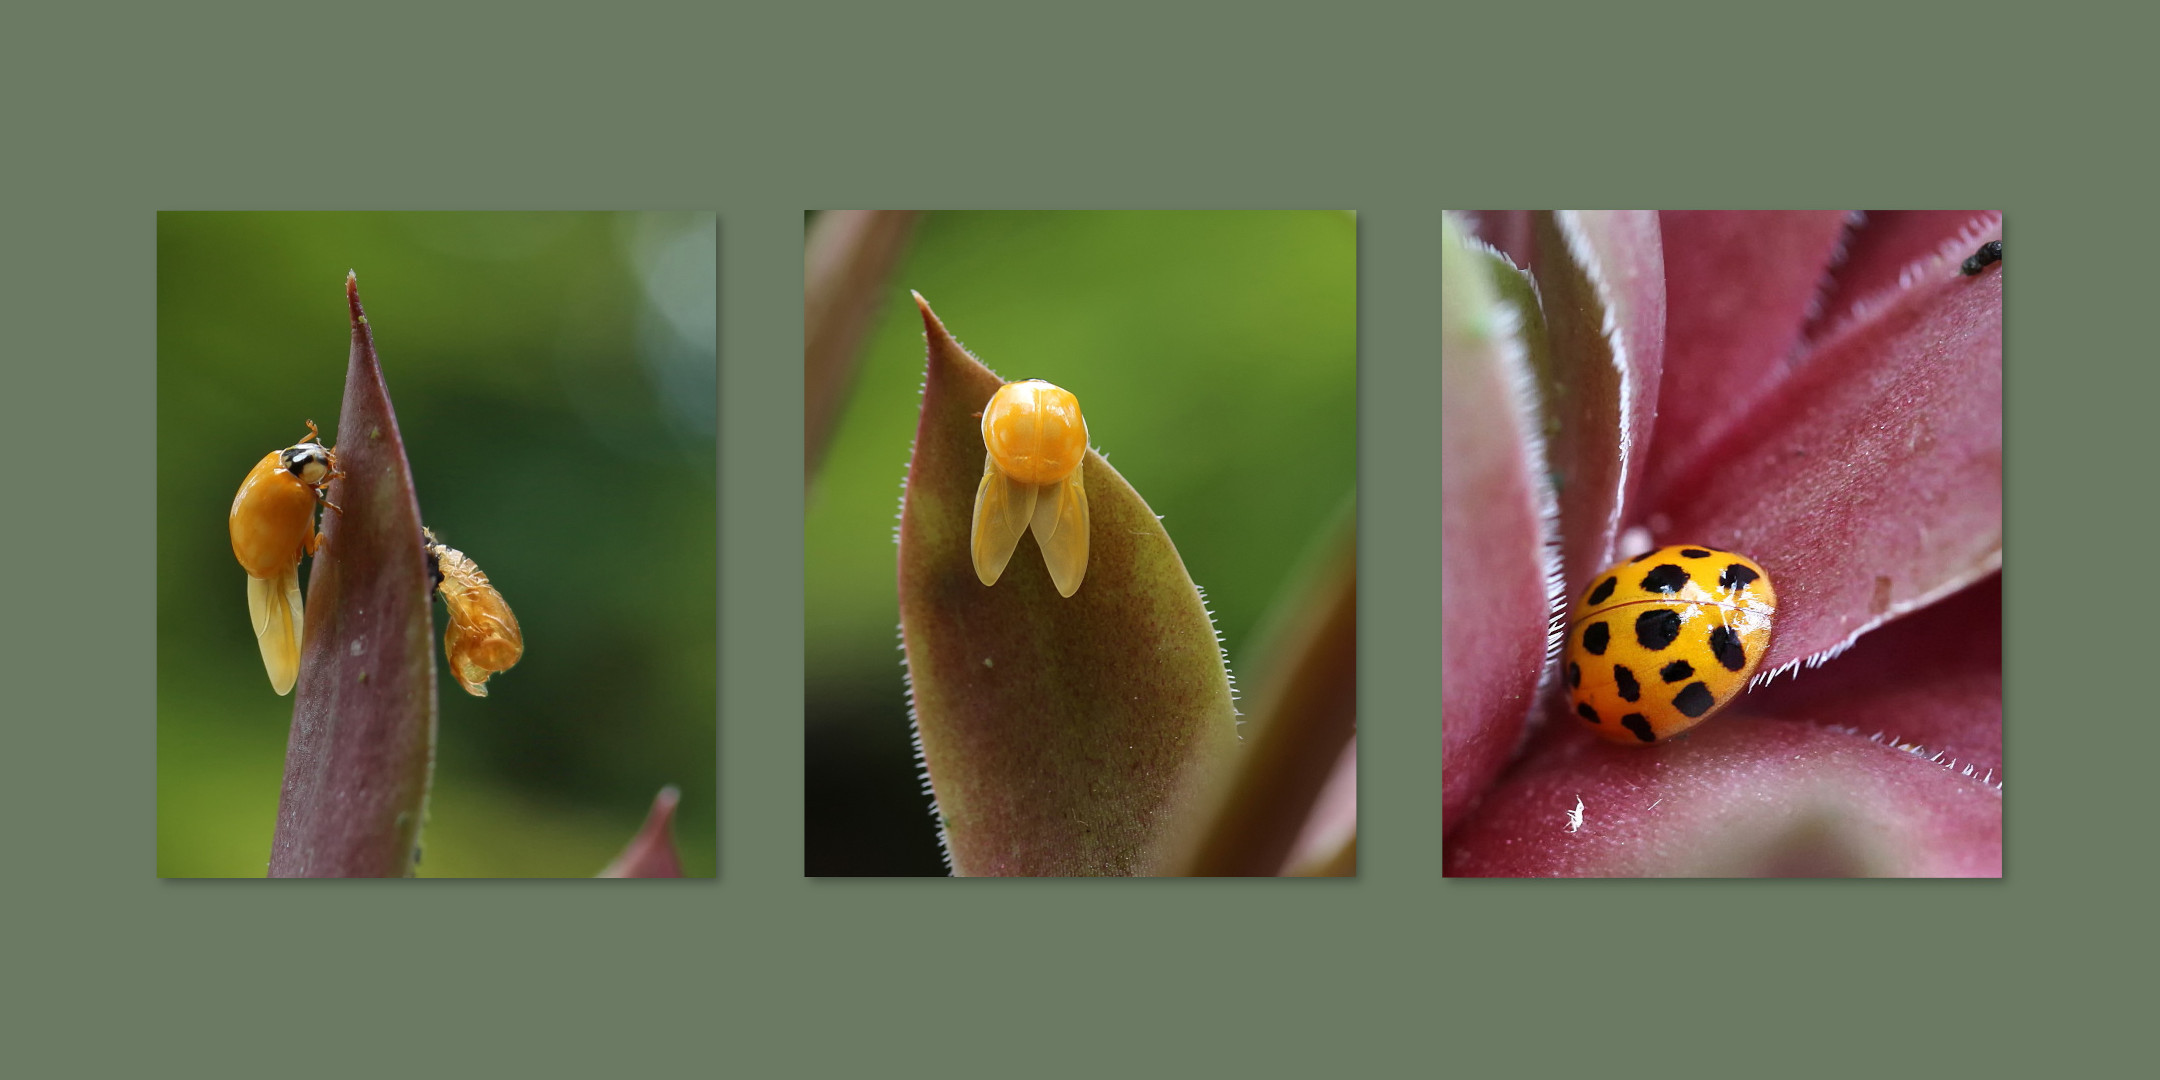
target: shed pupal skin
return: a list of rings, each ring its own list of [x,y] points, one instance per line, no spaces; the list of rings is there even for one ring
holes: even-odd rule
[[[1082,466],[1088,449],[1088,431],[1076,398],[1071,392],[1043,380],[1026,380],[1002,385],[982,413],[982,433],[986,450],[985,471],[975,500],[971,533],[971,556],[980,581],[993,586],[1005,570],[1023,533],[1033,531],[1053,583],[1062,597],[1074,596],[1084,579],[1088,555],[1088,514]]]
[[[522,634],[514,613],[480,568],[465,554],[444,544],[430,529],[422,530],[431,573],[430,577],[449,614],[444,639],[444,657],[456,682],[472,696],[487,697],[486,683],[492,675],[514,666],[522,657]]]

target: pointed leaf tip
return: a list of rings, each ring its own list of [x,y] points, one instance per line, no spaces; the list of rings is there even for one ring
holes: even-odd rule
[[[310,568],[302,653],[284,781],[269,868],[270,876],[346,877],[407,876],[412,869],[431,774],[436,716],[431,605],[414,486],[395,417],[353,280],[348,276],[347,294],[353,320],[348,369],[334,448],[342,478],[332,481],[326,495],[343,510],[323,513],[320,547]]]
[[[680,801],[680,789],[671,783],[658,792],[643,824],[621,854],[597,876],[603,878],[680,878],[684,876],[679,856],[672,837],[672,820]]]

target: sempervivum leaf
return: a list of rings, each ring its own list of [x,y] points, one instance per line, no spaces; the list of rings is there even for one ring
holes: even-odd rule
[[[981,584],[970,557],[970,525],[985,458],[979,415],[1003,381],[957,344],[918,294],[929,346],[922,405],[901,514],[898,571],[902,637],[910,679],[916,730],[952,868],[959,875],[1126,875],[1154,873],[1165,841],[1212,771],[1237,745],[1236,723],[1227,673],[1206,607],[1155,514],[1105,459],[1090,449],[1082,467],[1092,531],[1085,580],[1071,598],[1058,595],[1032,536],[1025,537],[995,586]],[[1089,414],[1095,432],[1115,432],[1115,415]]]
[[[1532,358],[1549,365],[1544,372],[1545,405],[1552,434],[1547,449],[1558,492],[1564,581],[1580,583],[1610,564],[1623,514],[1643,476],[1661,379],[1666,299],[1658,220],[1654,212],[1561,212],[1537,213],[1534,270],[1551,350]]]
[[[351,323],[351,351],[335,450],[344,477],[329,484],[327,495],[343,512],[323,511],[322,542],[310,572],[302,653],[285,774],[269,869],[270,877],[406,877],[412,869],[432,769],[436,716],[429,582],[411,473],[352,274],[346,287]]]
[[[1809,354],[1805,368],[1762,400],[1676,480],[1666,501],[1643,508],[1663,535],[1745,552],[1763,564],[1776,584],[1780,612],[1764,672],[1833,654],[1867,630],[1965,587],[2000,568],[2002,531],[2002,274],[1962,276],[1956,259],[1934,262],[1930,277],[1909,286]]]
[[[1791,359],[1843,240],[1848,214],[1838,211],[1665,211],[1659,215],[1668,307],[1665,349],[1659,390],[1655,452],[1649,455],[1643,493],[1652,502],[1708,442],[1794,369]]]
[[[1489,793],[1472,820],[1449,837],[1444,864],[1449,876],[1750,876],[1777,877],[1880,876],[1925,877],[2000,876],[2003,794],[1985,773],[1821,722],[1727,715],[1651,752],[1602,742],[1555,724],[1537,739],[1537,749]]]
[[[1495,288],[1522,279],[1493,253],[1468,249],[1454,219],[1443,217],[1441,322],[1442,416],[1441,480],[1443,821],[1452,829],[1515,751],[1533,702],[1547,648],[1554,570],[1547,553],[1552,501],[1537,437],[1538,421],[1530,389],[1536,310],[1524,289]]]
[[[682,866],[672,838],[672,820],[680,799],[680,789],[669,784],[658,793],[641,828],[618,857],[597,876],[603,878],[683,878]]]

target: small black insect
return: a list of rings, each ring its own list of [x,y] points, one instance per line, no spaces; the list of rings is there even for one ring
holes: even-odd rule
[[[1985,243],[1971,256],[1962,263],[1961,273],[1966,276],[1978,275],[1987,267],[2000,261],[2002,257],[2002,241],[1996,240]]]

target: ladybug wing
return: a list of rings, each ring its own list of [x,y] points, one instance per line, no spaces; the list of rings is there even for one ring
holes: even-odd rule
[[[1061,596],[1069,597],[1077,591],[1084,577],[1089,553],[1089,517],[1081,466],[1077,466],[1062,481],[1041,486],[1032,517],[1032,528],[1053,582]]]
[[[287,695],[296,683],[303,623],[302,597],[298,582],[298,569],[296,561],[273,578],[248,577],[248,594],[251,619],[269,678],[276,694]]]
[[[971,555],[978,577],[986,585],[994,585],[1008,564],[1021,535],[1025,532],[1035,511],[1038,490],[1036,485],[1015,483],[997,468],[993,459],[986,455],[985,473],[979,486],[974,507],[971,536]]]

